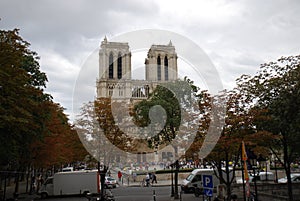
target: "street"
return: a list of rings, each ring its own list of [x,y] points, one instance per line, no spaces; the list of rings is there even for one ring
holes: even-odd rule
[[[154,199],[153,193],[155,192],[156,197],[156,201],[169,201],[174,199],[170,197],[171,191],[171,187],[169,186],[161,186],[159,187],[120,187],[111,190],[115,198],[115,201],[153,201]],[[47,198],[46,201],[57,201],[61,200],[68,201],[87,201],[87,198],[83,197],[78,197],[74,196],[76,197],[65,197]],[[182,201],[199,201],[200,199],[201,198],[197,198],[192,194],[182,194]],[[40,199],[34,199],[37,200],[42,200]]]

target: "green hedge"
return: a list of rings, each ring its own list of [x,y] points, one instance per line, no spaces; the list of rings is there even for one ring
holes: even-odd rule
[[[137,175],[145,175],[149,172],[154,172],[156,174],[164,174],[171,173],[171,169],[164,169],[166,170],[161,170],[153,171],[155,170],[148,171],[144,170],[134,171]],[[191,172],[195,169],[190,168],[188,169],[179,169],[179,173],[186,173]],[[173,172],[175,171],[173,168]]]
[[[159,170],[154,173],[158,174],[162,174],[171,173],[171,169],[166,169],[164,170]],[[190,168],[188,169],[179,169],[179,173],[184,173],[191,172],[195,169]],[[173,173],[175,171],[173,168]]]

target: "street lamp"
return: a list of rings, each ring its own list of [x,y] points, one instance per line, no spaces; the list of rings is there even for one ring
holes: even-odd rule
[[[257,160],[255,155],[253,153],[253,157],[251,158],[249,158],[250,166],[251,164],[251,169],[253,170],[253,174],[254,178],[253,177],[254,181],[255,195],[255,201],[257,201],[257,196],[258,198],[257,191],[257,185],[256,180],[257,178],[256,173],[255,171],[257,167],[256,168],[257,164]]]
[[[274,163],[275,173],[275,183],[278,183],[278,179],[277,166],[277,162],[275,159]]]
[[[266,178],[265,177],[266,181],[268,180],[267,175],[267,160],[263,157],[261,156],[263,155],[259,155],[258,159],[257,159],[261,169],[263,166],[265,169],[266,176],[265,174]]]
[[[170,165],[171,169],[171,197],[174,197],[175,192],[174,191],[173,177],[173,164]]]

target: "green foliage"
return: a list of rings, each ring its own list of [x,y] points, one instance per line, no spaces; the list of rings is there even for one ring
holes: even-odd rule
[[[35,159],[38,159],[40,155],[44,153],[43,146],[37,146],[45,143],[45,137],[59,135],[60,137],[66,133],[70,133],[77,134],[72,131],[67,118],[62,109],[52,102],[50,95],[44,93],[43,90],[46,86],[47,78],[45,73],[41,73],[37,54],[29,49],[30,44],[21,38],[17,29],[12,30],[0,30],[0,166],[6,167],[10,166],[15,169],[19,168],[23,168],[28,165],[33,163]],[[48,154],[45,154],[42,159],[47,160]],[[56,119],[55,125],[48,122],[52,122]],[[34,162],[38,165],[38,160]]]
[[[192,101],[192,94],[194,88],[191,88],[191,82],[186,80],[182,81],[178,80],[177,81],[165,83],[157,86],[154,91],[150,95],[148,100],[141,101],[141,102],[134,106],[134,111],[133,115],[135,123],[140,127],[144,127],[148,126],[152,123],[159,124],[165,123],[162,130],[157,135],[148,138],[148,145],[150,148],[157,147],[160,145],[167,145],[176,137],[176,133],[182,123],[182,109],[191,105]],[[149,113],[155,106],[160,106],[166,112],[161,114],[161,110],[155,110],[152,116],[157,118],[151,118]],[[165,122],[161,122],[163,118],[167,120]]]
[[[287,147],[287,161],[292,162],[299,153],[300,141],[300,86],[299,82],[300,78],[300,56],[281,57],[277,62],[271,62],[262,65],[260,71],[254,77],[244,76],[239,79],[239,86],[255,103],[254,107],[264,111],[264,121],[255,121],[258,130],[262,130],[270,132],[279,137],[275,140],[273,145],[278,147],[273,147],[273,151],[281,151],[281,147]]]
[[[163,170],[158,170],[154,172],[157,174],[165,174],[173,172],[172,171],[171,169],[167,169]],[[179,169],[179,171],[177,172],[182,173],[188,173],[193,171],[195,169],[191,168],[186,168],[188,169]],[[173,171],[174,172],[174,169]]]
[[[16,29],[11,31],[0,30],[0,112],[0,117],[1,149],[0,156],[2,164],[6,164],[12,160],[16,163],[18,158],[24,159],[28,158],[28,146],[32,138],[39,135],[42,128],[42,119],[39,115],[41,111],[41,102],[49,97],[42,93],[41,87],[45,86],[45,82],[47,81],[45,74],[39,71],[39,64],[37,61],[36,53],[29,50],[29,43],[23,40],[18,34],[18,30]]]
[[[299,155],[300,151],[300,82],[300,55],[296,56],[283,57],[274,62],[266,63],[262,65],[260,71],[254,76],[243,76],[238,79],[238,85],[242,92],[251,100],[253,104],[252,109],[263,111],[264,116],[263,121],[256,121],[255,126],[259,132],[269,132],[276,136],[273,140],[269,142],[269,147],[272,152],[281,163],[285,169],[288,180],[288,191],[290,200],[293,200],[291,180],[290,176],[291,164]],[[283,154],[283,161],[282,159],[281,154]]]

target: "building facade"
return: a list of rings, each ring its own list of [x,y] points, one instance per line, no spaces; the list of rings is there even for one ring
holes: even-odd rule
[[[174,47],[170,41],[168,45],[152,45],[148,52],[147,57],[145,60],[145,80],[133,80],[131,72],[131,52],[128,43],[114,42],[108,42],[106,37],[101,43],[99,54],[99,77],[97,81],[97,98],[106,97],[112,97],[115,99],[125,99],[138,100],[147,98],[150,92],[152,92],[156,85],[160,83],[175,80],[178,78],[177,62],[177,54]]]
[[[105,37],[100,46],[99,55],[99,74],[96,85],[97,87],[97,98],[107,98],[111,97],[113,101],[119,101],[124,103],[124,107],[130,107],[135,103],[144,99],[147,99],[149,95],[155,88],[158,84],[166,82],[173,81],[178,79],[177,58],[177,54],[171,41],[166,45],[152,45],[147,54],[145,61],[145,80],[136,80],[132,79],[131,58],[131,51],[128,43],[120,42],[109,42],[106,37]],[[139,162],[137,163],[155,161],[172,161],[175,156],[174,150],[169,149],[161,152],[159,151],[149,155],[150,151],[146,144],[141,144],[136,153],[138,158],[131,159],[131,162]],[[127,133],[134,132],[132,127],[128,127]]]

